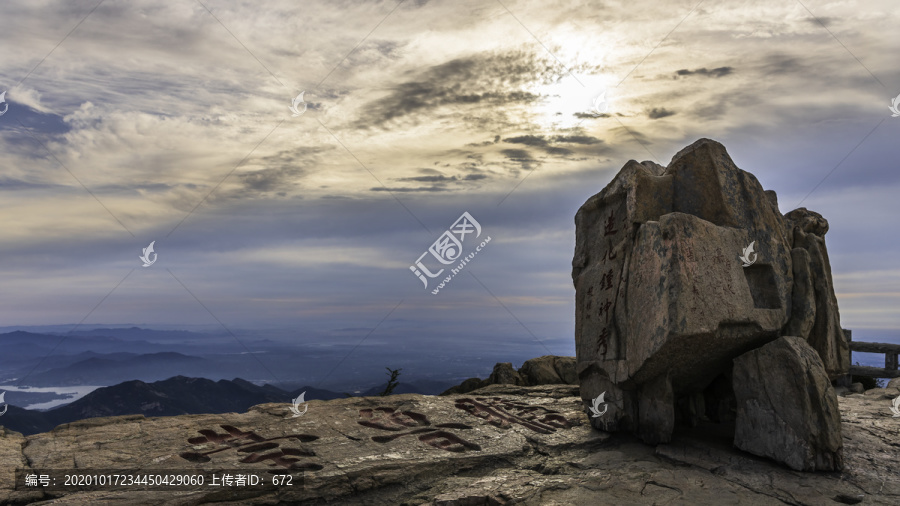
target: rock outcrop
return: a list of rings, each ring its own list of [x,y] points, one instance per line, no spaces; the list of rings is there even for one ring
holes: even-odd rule
[[[734,390],[737,401],[737,411],[734,441],[735,446],[751,453],[772,458],[798,471],[833,471],[843,469],[840,413],[836,395],[818,353],[801,337],[785,336],[734,359]]]
[[[805,338],[818,353],[823,362],[830,379],[834,380],[848,373],[850,362],[849,345],[841,327],[838,306],[834,290],[830,264],[824,238],[829,227],[827,222],[820,214],[800,208],[786,214],[785,219],[791,239],[794,283],[790,320],[785,330],[785,335],[793,335]]]
[[[531,386],[561,384],[576,385],[578,382],[575,365],[575,357],[556,356],[548,355],[525,361],[517,372],[509,362],[495,364],[493,371],[487,379],[469,378],[459,385],[452,387],[440,395],[462,394],[491,385],[506,385]]]
[[[594,427],[608,431],[632,431],[649,444],[668,443],[678,420],[694,424],[703,419],[729,419],[734,402],[730,384],[733,359],[791,332],[807,340],[818,353],[831,379],[849,372],[848,345],[841,329],[824,240],[828,222],[818,215],[801,208],[784,216],[779,211],[775,192],[765,191],[753,175],[738,168],[720,143],[703,138],[677,153],[666,168],[654,163],[629,161],[601,192],[587,200],[576,215],[576,243],[572,275],[576,290],[576,341],[577,375],[586,407],[602,393],[609,408],[603,416],[591,418]]]
[[[608,434],[591,429],[577,387],[562,385],[531,387],[494,385],[467,395],[425,396],[415,394],[309,402],[306,415],[292,419],[288,404],[262,404],[244,413],[148,418],[139,415],[86,420],[27,437],[0,428],[0,504],[58,504],[88,506],[99,504],[236,505],[299,504],[468,506],[474,504],[569,505],[592,504],[688,504],[695,505],[748,504],[841,504],[894,505],[900,503],[900,448],[896,444],[897,419],[890,416],[890,401],[882,395],[850,395],[839,399],[845,439],[843,472],[801,473],[734,449],[724,425],[702,422],[695,429],[681,429],[672,443],[650,447],[626,434]],[[205,486],[181,490],[107,487],[94,491],[62,487],[52,491],[39,487],[13,486],[16,467],[31,471],[75,468],[84,475],[100,469],[154,474],[177,470],[182,473],[206,472],[267,476],[270,481],[264,486]],[[271,478],[280,472],[292,475],[292,484],[272,485]]]

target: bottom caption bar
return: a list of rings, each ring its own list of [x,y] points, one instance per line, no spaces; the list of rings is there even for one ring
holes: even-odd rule
[[[227,470],[167,469],[138,470],[76,469],[16,469],[15,490],[78,491],[121,490],[194,490],[210,488],[303,488],[303,473],[259,470],[249,470],[231,471]]]

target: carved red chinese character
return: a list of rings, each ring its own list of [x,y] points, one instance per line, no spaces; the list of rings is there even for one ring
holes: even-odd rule
[[[438,424],[433,426],[426,415],[410,411],[398,411],[390,407],[378,407],[374,409],[359,409],[360,419],[357,423],[366,427],[395,432],[391,435],[372,436],[372,440],[378,443],[387,443],[399,438],[407,436],[417,436],[418,440],[438,449],[452,452],[481,451],[481,446],[470,442],[455,434],[438,428],[449,429],[472,429],[468,425],[457,423],[448,423]],[[404,429],[418,427],[417,429],[400,432]]]
[[[612,279],[613,281],[613,270],[609,269],[607,273],[601,275],[600,289],[611,289],[613,286]]]
[[[611,306],[611,302],[607,299],[604,303],[599,305],[598,308],[598,318],[603,315],[605,311],[606,315],[605,321],[608,323],[609,310]]]
[[[276,465],[293,470],[307,470],[314,471],[321,470],[323,466],[313,463],[302,463],[300,457],[316,457],[315,452],[301,448],[280,448],[280,443],[275,443],[276,440],[286,440],[302,443],[318,440],[319,436],[299,434],[279,437],[265,438],[252,431],[242,431],[231,425],[219,425],[227,432],[223,434],[210,429],[203,429],[198,431],[202,436],[187,439],[190,445],[205,445],[210,444],[215,448],[202,453],[194,451],[180,453],[180,457],[191,462],[204,463],[212,461],[210,455],[229,450],[236,449],[238,453],[250,453],[238,462],[245,463],[255,463],[267,461],[272,461],[272,466]]]
[[[598,351],[604,358],[608,350],[608,346],[607,341],[609,337],[609,332],[607,327],[604,327],[598,337]]]
[[[604,236],[608,236],[614,234],[618,232],[614,227],[614,213],[611,213],[606,223],[604,231]]]

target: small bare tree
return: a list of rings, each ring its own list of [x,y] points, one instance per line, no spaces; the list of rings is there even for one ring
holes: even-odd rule
[[[386,396],[390,395],[399,383],[396,379],[399,375],[402,369],[393,370],[387,367],[385,368],[390,372],[386,373],[390,376],[389,382],[383,392],[378,395],[382,396]]]

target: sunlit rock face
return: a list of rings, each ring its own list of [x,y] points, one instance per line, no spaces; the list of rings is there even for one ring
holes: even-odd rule
[[[604,391],[608,408],[603,416],[590,418],[595,428],[610,431],[631,430],[648,443],[668,442],[677,419],[695,423],[700,419],[733,420],[736,407],[731,383],[733,359],[780,337],[789,326],[793,334],[809,340],[831,376],[846,374],[850,362],[843,359],[847,344],[841,331],[823,236],[828,224],[820,216],[803,209],[781,216],[775,193],[764,189],[753,175],[736,167],[722,144],[703,138],[677,153],[666,168],[654,163],[629,161],[601,192],[587,200],[576,214],[576,244],[572,273],[576,291],[576,356],[581,395],[587,405]],[[800,271],[805,276],[800,290],[795,290],[794,276]],[[800,302],[803,308],[793,315],[791,306]]]

